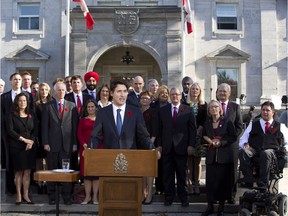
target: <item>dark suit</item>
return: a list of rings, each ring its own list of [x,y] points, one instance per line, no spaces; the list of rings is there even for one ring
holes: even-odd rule
[[[1,124],[1,159],[2,167],[7,169],[6,170],[6,186],[9,192],[14,193],[16,192],[14,181],[14,170],[13,165],[10,158],[9,157],[9,144],[7,140],[7,133],[5,124]],[[11,92],[13,90],[6,92],[1,95],[1,122],[4,120],[5,116],[6,116],[11,112],[13,103],[12,98]],[[24,91],[25,94],[28,95],[29,101],[30,110],[33,110],[33,98],[31,94],[27,92]]]
[[[133,91],[129,93],[127,97],[127,104],[137,107],[141,108],[140,107],[139,99],[134,91]]]
[[[62,158],[71,158],[72,146],[78,143],[76,138],[78,118],[77,110],[74,103],[64,100],[63,117],[61,121],[56,102],[57,101],[53,100],[44,105],[43,109],[41,122],[42,130],[42,145],[50,145],[50,152],[47,152],[48,170],[60,168],[62,163]],[[71,185],[70,183],[66,183],[62,190],[64,200],[66,199],[70,199]],[[51,183],[47,185],[48,187],[48,195],[51,200],[55,200],[55,183]]]
[[[145,126],[145,123],[140,109],[127,104],[126,105],[122,129],[120,136],[118,134],[117,129],[114,118],[112,105],[103,108],[98,110],[97,115],[96,121],[94,127],[92,131],[91,138],[88,145],[92,148],[97,148],[98,144],[103,142],[103,148],[106,149],[149,149],[151,142],[149,134]],[[103,137],[105,139],[102,141]]]
[[[234,167],[234,181],[235,187],[234,185],[233,191],[236,192],[237,190],[238,165],[239,145],[239,139],[243,129],[243,124],[241,112],[240,107],[239,105],[233,102],[229,101],[227,105],[227,108],[225,114],[225,118],[230,120],[234,125],[236,131],[237,139],[233,144],[232,147],[233,147]]]
[[[165,192],[165,201],[172,203],[175,196],[175,173],[176,171],[177,183],[177,193],[182,203],[188,202],[188,195],[186,179],[187,155],[188,157],[187,150],[188,146],[193,147],[196,143],[196,127],[194,114],[192,108],[181,104],[178,111],[177,118],[175,123],[173,122],[172,113],[172,103],[160,108],[159,115],[159,136],[157,142],[158,146],[162,146],[163,172],[163,176]]]
[[[87,95],[89,95],[95,100],[97,100],[96,96],[97,98],[97,92],[95,89],[95,99],[90,93],[91,91],[86,88],[87,89],[85,89],[81,92]]]
[[[89,99],[94,99],[93,96],[92,96],[87,93],[87,94],[82,92],[83,101],[82,103],[82,107],[81,112],[83,108]],[[73,92],[69,93],[65,95],[65,100],[67,100],[74,103],[75,106],[76,104]]]
[[[233,144],[237,138],[234,125],[231,121],[224,118],[220,120],[218,127],[216,130],[213,129],[211,117],[205,122],[203,132],[203,136],[208,136],[211,140],[218,137],[221,141],[220,147],[217,148],[213,147],[207,149],[206,158],[206,178],[207,198],[208,202],[220,201],[223,202],[231,197],[231,195],[233,184],[233,163],[234,159],[233,154]],[[201,141],[206,144],[209,143],[205,140]]]

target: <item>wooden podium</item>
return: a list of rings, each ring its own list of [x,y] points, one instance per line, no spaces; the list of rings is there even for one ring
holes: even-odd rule
[[[84,176],[99,176],[99,216],[142,216],[142,177],[147,176],[157,176],[157,150],[146,150],[98,149],[86,149],[84,153]]]

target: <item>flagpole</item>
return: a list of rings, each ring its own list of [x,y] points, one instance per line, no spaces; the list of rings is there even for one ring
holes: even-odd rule
[[[70,43],[70,0],[67,0],[66,17],[67,15],[66,25],[66,29],[65,46],[65,77],[68,76],[69,76],[69,59]]]
[[[181,5],[181,17],[182,33],[181,50],[181,74],[182,78],[185,77],[185,63],[186,65],[185,60],[185,29],[184,12],[184,8],[182,3]]]

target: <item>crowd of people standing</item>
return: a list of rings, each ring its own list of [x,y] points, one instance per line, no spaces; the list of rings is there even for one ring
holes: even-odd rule
[[[32,77],[29,72],[15,73],[10,76],[11,90],[1,95],[1,124],[2,166],[6,168],[6,188],[9,193],[16,194],[16,205],[23,203],[34,204],[29,195],[29,187],[31,180],[31,171],[46,169],[52,170],[60,168],[62,159],[71,159],[71,169],[80,171],[80,176],[83,181],[85,192],[85,198],[81,204],[98,203],[98,177],[84,175],[84,149],[88,148],[137,149],[155,149],[159,152],[158,169],[158,176],[155,180],[156,194],[164,194],[164,206],[171,206],[177,195],[183,207],[189,206],[189,194],[200,195],[201,158],[206,157],[206,166],[207,210],[201,215],[208,216],[214,212],[214,203],[219,202],[218,216],[224,215],[224,206],[226,202],[234,204],[236,191],[239,145],[239,141],[242,131],[242,119],[239,105],[230,101],[231,87],[224,82],[218,86],[214,100],[206,102],[203,97],[204,93],[199,83],[195,82],[189,77],[184,77],[182,81],[182,90],[175,87],[169,88],[164,85],[160,86],[157,80],[149,79],[144,92],[144,79],[140,76],[136,76],[133,80],[131,92],[125,82],[119,80],[97,87],[99,76],[97,72],[89,71],[82,77],[78,75],[55,79],[52,89],[47,83],[32,83]],[[151,204],[153,200],[153,187],[154,177],[145,177],[143,181],[143,204]],[[63,204],[72,205],[71,195],[73,188],[72,183],[64,183],[62,187]],[[49,204],[55,204],[55,183],[47,183]],[[0,87],[4,88],[4,84],[1,79]],[[175,186],[175,176],[178,182]],[[86,89],[82,90],[85,83]]]

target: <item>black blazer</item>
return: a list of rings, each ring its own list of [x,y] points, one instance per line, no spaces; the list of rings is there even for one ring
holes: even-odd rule
[[[59,152],[63,146],[64,151],[71,154],[73,145],[78,145],[77,138],[78,113],[74,103],[70,102],[71,101],[64,100],[64,105],[63,116],[62,121],[59,117],[59,114],[55,99],[44,105],[42,114],[41,118],[42,140],[42,145],[50,145],[51,152]]]
[[[82,92],[83,101],[82,108],[83,108],[89,99],[94,99],[93,96],[92,96],[87,93],[87,94]],[[76,104],[73,92],[71,92],[65,95],[65,100],[72,102],[76,105]]]
[[[227,109],[226,110],[225,115],[224,117],[228,119],[233,123],[236,130],[236,133],[238,137],[239,137],[242,132],[243,128],[243,124],[241,112],[240,107],[239,105],[233,102],[229,101],[227,105]]]
[[[140,107],[139,98],[138,99],[134,91],[133,91],[129,93],[127,97],[127,104],[137,107],[141,108]]]
[[[221,137],[221,143],[220,147],[216,148],[209,148],[207,149],[206,160],[206,164],[213,164],[217,160],[218,163],[232,163],[234,162],[233,158],[233,144],[237,139],[236,131],[232,121],[222,117],[219,123],[216,134],[214,132],[212,124],[212,119],[208,118],[204,124],[203,132],[203,136],[208,136],[211,140],[216,138],[214,137],[218,136]],[[206,144],[209,142],[205,141],[203,138],[202,143]]]
[[[123,124],[122,129],[120,136],[118,134],[117,129],[114,118],[112,105],[103,108],[98,110],[96,119],[94,127],[91,134],[91,138],[88,145],[92,148],[97,148],[99,143],[103,142],[103,148],[106,149],[149,149],[151,144],[150,136],[146,128],[144,120],[140,109],[127,104],[124,116]]]
[[[187,146],[195,146],[196,142],[196,135],[197,133],[195,119],[193,111],[191,107],[181,104],[178,111],[176,123],[173,122],[171,103],[159,109],[159,135],[157,140],[158,146],[162,146],[162,155],[169,154],[173,149],[177,155],[187,155]]]

